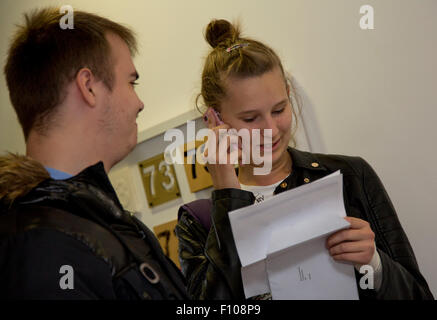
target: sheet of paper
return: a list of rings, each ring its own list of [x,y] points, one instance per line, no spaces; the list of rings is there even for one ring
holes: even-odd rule
[[[346,298],[355,299],[357,292],[354,275],[353,266],[347,265],[337,266],[338,262],[333,261],[323,244],[323,252],[319,252],[310,244],[315,241],[320,244],[325,241],[329,234],[349,226],[348,222],[342,218],[346,215],[343,201],[342,176],[338,171],[328,176],[311,183],[280,194],[261,203],[230,212],[229,216],[236,245],[242,266],[242,277],[246,297],[250,297],[270,291],[275,299],[290,299],[297,298],[289,292],[295,292],[293,285],[296,278],[288,278],[281,284],[281,277],[303,272],[303,267],[290,263],[287,270],[287,261],[294,261],[294,247],[297,253],[302,248],[314,250],[306,253],[311,258],[306,265],[306,269],[312,268],[313,273],[341,283],[345,282],[345,287],[340,286],[340,291],[344,288]],[[309,293],[318,286],[325,288],[324,282],[313,281],[305,281],[305,288],[310,288]],[[324,290],[320,290],[320,295],[312,298],[322,297]],[[341,294],[331,294],[336,300]],[[327,258],[332,260],[329,265]],[[321,273],[322,268],[327,273]],[[352,293],[348,288],[352,287]]]
[[[292,226],[283,227],[272,234],[268,251],[269,253],[266,258],[250,265],[242,267],[241,271],[245,295],[247,298],[273,291],[270,287],[266,266],[268,259],[271,263],[275,254],[285,251],[289,252],[290,246],[287,247],[285,242],[289,234],[293,234],[295,232],[299,235],[296,237],[303,241],[296,246],[302,245],[302,242],[309,241],[323,237],[323,242],[332,233],[341,229],[347,228],[350,224],[342,218],[337,218],[324,221],[323,220],[317,221],[324,229],[315,227],[315,230],[319,229],[320,235],[314,239],[305,229],[299,229]],[[296,244],[292,244],[293,248]]]
[[[266,268],[269,286],[274,300],[329,300],[333,299],[338,300],[358,300],[358,293],[353,266],[351,265],[334,261],[325,247],[326,236],[308,241],[276,254],[267,257],[266,262]]]
[[[342,217],[336,217],[324,216],[322,212],[320,217],[299,221],[294,224],[281,226],[272,232],[269,241],[269,246],[267,250],[267,256],[273,254],[310,240],[327,235],[342,229],[348,228],[351,225]]]
[[[266,266],[266,261],[265,259],[245,267],[242,267],[241,273],[242,277],[244,290],[246,299],[248,298],[267,293],[271,292],[267,275]]]
[[[273,232],[284,226],[291,226],[296,225],[300,228],[309,228],[308,233],[313,234],[317,237],[316,221],[328,217],[345,217],[345,212],[342,193],[342,176],[338,171],[327,177],[282,193],[261,203],[229,212],[229,217],[234,238],[242,266],[247,266],[266,258],[268,251],[270,237]],[[301,242],[301,239],[296,239],[294,234],[290,234],[287,241]]]

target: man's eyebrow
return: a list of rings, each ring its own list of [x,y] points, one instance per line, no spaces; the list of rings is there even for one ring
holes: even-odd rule
[[[135,72],[131,73],[130,76],[131,77],[135,78],[136,81],[139,77],[139,75],[136,70]]]
[[[253,112],[257,112],[259,110],[255,110],[255,109],[253,110],[249,110],[243,111],[237,114],[237,115],[241,115],[248,114]],[[272,106],[272,108],[274,108],[281,105],[285,104],[287,101],[287,99],[285,99],[281,101]]]

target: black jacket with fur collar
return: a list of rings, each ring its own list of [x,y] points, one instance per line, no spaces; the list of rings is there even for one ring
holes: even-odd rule
[[[25,157],[13,157],[8,160],[0,159],[0,210],[0,298],[13,299],[187,299],[184,279],[178,268],[164,255],[158,242],[151,231],[137,219],[124,211],[106,174],[101,162],[86,169],[76,176],[66,180],[45,179],[30,190],[28,185],[36,181],[33,176],[41,167],[26,163]],[[63,278],[67,273],[64,266],[70,267],[73,272],[73,287],[68,278]],[[14,183],[15,179],[22,179],[20,184]],[[27,185],[25,175],[29,175]],[[9,161],[20,161],[13,164]]]

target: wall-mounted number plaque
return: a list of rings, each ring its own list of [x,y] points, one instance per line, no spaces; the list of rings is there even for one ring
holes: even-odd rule
[[[180,193],[178,184],[173,165],[167,163],[164,159],[164,155],[163,153],[138,163],[148,203],[151,208],[180,197]]]
[[[204,142],[200,140],[196,140],[193,148],[193,142],[184,145],[184,166],[187,178],[189,184],[190,190],[193,193],[206,188],[212,186],[212,180],[206,166],[201,164],[196,161],[196,151]],[[191,148],[189,150],[187,145]]]

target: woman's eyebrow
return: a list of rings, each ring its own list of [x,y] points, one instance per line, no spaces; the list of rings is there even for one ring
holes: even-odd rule
[[[286,103],[288,99],[287,98],[275,104],[272,108],[274,108],[278,106],[282,105]]]
[[[237,114],[237,116],[239,116],[255,112],[259,111],[256,109],[252,109],[254,110],[249,110],[243,111]],[[287,99],[285,99],[281,101],[272,106],[271,109],[272,109],[278,106],[285,104],[287,101]]]
[[[243,115],[247,114],[258,111],[256,110],[246,110],[248,111],[243,111],[237,114],[238,115]]]

